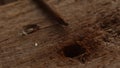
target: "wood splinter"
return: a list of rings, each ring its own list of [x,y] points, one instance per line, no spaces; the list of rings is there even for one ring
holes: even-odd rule
[[[22,35],[24,35],[22,36],[30,34],[38,30],[39,30],[39,26],[36,24],[30,24],[23,27]]]

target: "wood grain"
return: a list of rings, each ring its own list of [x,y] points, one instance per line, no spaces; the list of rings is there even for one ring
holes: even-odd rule
[[[104,45],[107,46],[105,49],[105,53],[94,59],[93,59],[88,63],[82,64],[82,63],[77,60],[79,59],[64,57],[62,56],[58,53],[60,45],[61,45],[66,41],[70,39],[73,39],[77,37],[77,35],[82,34],[82,33],[84,29],[88,29],[92,31],[100,31],[99,30],[95,30],[98,28],[93,29],[97,24],[97,17],[103,10],[106,13],[115,9],[116,9],[116,5],[118,8],[119,6],[120,1],[113,2],[112,0],[99,0],[101,1],[95,0],[92,1],[88,0],[63,0],[59,1],[55,0],[45,0],[46,3],[61,15],[63,19],[67,22],[68,22],[69,26],[65,27],[64,27],[57,25],[50,21],[49,17],[40,10],[37,7],[32,1],[28,0],[18,0],[18,1],[4,5],[5,6],[0,6],[0,55],[0,68],[59,68],[80,68],[78,67],[85,68],[94,68],[98,67],[113,68],[119,68],[120,62],[119,64],[120,58],[120,51],[119,44],[110,43],[107,45],[104,44],[106,43],[101,43],[103,47]],[[22,31],[24,26],[29,24],[37,24],[40,26],[40,30],[37,31],[33,33],[29,34],[25,36],[21,36]],[[109,3],[109,2],[111,3],[104,6],[105,3]],[[99,54],[103,53],[104,51],[100,51]],[[38,43],[38,46],[35,46],[35,43]],[[101,29],[100,28],[103,32],[105,31]],[[112,45],[110,46],[109,47],[108,45]]]

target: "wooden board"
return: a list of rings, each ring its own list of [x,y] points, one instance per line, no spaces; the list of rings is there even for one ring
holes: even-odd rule
[[[101,28],[97,29],[96,25],[100,26],[97,23],[99,16],[101,12],[109,13],[109,11],[113,11],[118,8],[116,8],[116,7],[120,8],[120,4],[119,6],[120,1],[118,0],[114,1],[110,0],[99,0],[101,1],[95,0],[92,1],[88,0],[63,0],[59,1],[55,0],[46,0],[46,3],[62,16],[62,18],[70,25],[66,27],[59,25],[57,25],[56,22],[51,21],[40,9],[36,7],[36,6],[32,1],[28,0],[19,0],[5,5],[0,6],[0,68],[81,68],[96,68],[100,67],[111,68],[119,68],[120,66],[120,48],[119,43],[115,44],[116,43],[111,43],[101,42],[101,46],[103,46],[104,47],[102,51],[97,53],[101,55],[100,56],[96,58],[92,58],[91,60],[86,62],[87,63],[82,64],[78,59],[74,58],[65,57],[58,53],[59,50],[63,43],[71,39],[75,40],[77,36],[84,34],[84,30],[87,29],[94,32],[95,31],[100,33],[100,31],[104,34],[107,32]],[[33,33],[23,36],[21,34],[23,30],[23,26],[27,25],[30,24],[38,24],[41,28]],[[91,31],[89,34],[89,31],[87,35],[92,35]],[[97,38],[98,36],[94,37]],[[118,41],[119,37],[117,40]]]

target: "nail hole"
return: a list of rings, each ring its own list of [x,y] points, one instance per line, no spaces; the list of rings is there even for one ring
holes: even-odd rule
[[[63,52],[64,56],[72,58],[80,55],[86,52],[86,49],[81,46],[77,44],[71,44],[73,45],[66,46],[63,48]]]

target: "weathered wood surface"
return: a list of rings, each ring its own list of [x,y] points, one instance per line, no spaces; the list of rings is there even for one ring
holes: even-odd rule
[[[106,12],[113,11],[117,8],[120,8],[120,1],[118,0],[113,1],[111,0],[92,0],[94,1],[88,0],[63,0],[59,1],[55,0],[46,0],[46,1],[53,9],[59,13],[62,17],[69,25],[70,26],[64,27],[59,26],[54,22],[50,21],[48,17],[29,0],[20,0],[1,6],[0,7],[0,68],[81,68],[99,68],[97,67],[103,68],[101,67],[110,68],[119,68],[120,66],[120,47],[118,42],[117,44],[111,43],[107,44],[101,43],[106,46],[110,45],[112,46],[106,47],[106,49],[107,53],[106,53],[100,57],[97,58],[92,60],[88,63],[82,64],[78,61],[76,59],[64,58],[57,53],[58,49],[54,47],[61,45],[60,43],[61,43],[71,38],[73,38],[77,35],[81,33],[82,29],[87,28],[94,30],[96,30],[91,28],[96,23],[97,17],[97,13],[104,11]],[[36,24],[40,25],[40,30],[37,31],[31,34],[25,36],[21,36],[22,28],[24,26],[28,24]],[[38,43],[38,46],[35,46],[35,43]]]

